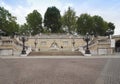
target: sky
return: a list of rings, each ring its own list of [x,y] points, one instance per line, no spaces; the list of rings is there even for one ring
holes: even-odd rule
[[[96,15],[98,15],[102,17],[105,21],[114,23],[116,28],[115,29],[115,35],[120,35],[120,13],[119,15],[120,11],[120,0],[0,0],[0,6],[4,7],[5,9],[9,10],[9,11],[12,15],[17,17],[17,22],[20,24],[22,24],[26,22],[25,17],[34,10],[38,10],[42,16],[43,17],[44,17],[44,13],[45,13],[48,7],[55,6],[60,10],[61,15],[63,15],[66,10],[67,10],[69,6],[73,8],[76,13],[77,16],[79,16],[83,13],[87,13],[91,15],[91,16]]]

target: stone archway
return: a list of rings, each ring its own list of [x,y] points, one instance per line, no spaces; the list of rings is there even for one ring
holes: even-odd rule
[[[115,50],[116,52],[120,52],[120,40],[118,40],[117,42],[116,40],[115,46]]]

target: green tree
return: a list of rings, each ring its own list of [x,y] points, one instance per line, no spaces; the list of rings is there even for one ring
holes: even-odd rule
[[[110,22],[108,24],[108,28],[112,30],[113,31],[112,34],[114,34],[115,27],[114,23]]]
[[[108,23],[107,22],[103,20],[103,18],[97,15],[96,15],[92,17],[93,21],[93,31],[98,35],[105,35],[105,33],[108,28]]]
[[[69,33],[71,32],[75,32],[76,30],[76,15],[74,10],[70,7],[68,9],[64,14],[62,18],[62,24],[64,28],[67,28]]]
[[[110,22],[109,21],[108,26],[109,28],[113,30],[115,29],[115,27],[114,23]]]
[[[108,23],[105,21],[104,20],[101,16],[95,15],[96,16],[91,16],[87,14],[80,14],[82,15],[78,18],[77,23],[77,32],[82,35],[85,35],[87,31],[88,32],[90,33],[94,32],[94,34],[102,36],[106,34],[105,33],[107,29],[111,29],[114,30],[115,28],[114,24],[110,22],[111,23]]]
[[[18,32],[19,26],[16,21],[16,17],[12,16],[10,12],[9,14],[9,11],[5,9],[3,8],[5,7],[0,7],[0,29],[4,31],[4,33],[5,31],[7,35],[12,35],[14,31],[15,32]]]
[[[88,32],[91,32],[93,27],[92,26],[93,20],[92,22],[92,17],[90,15],[86,14],[81,14],[77,21],[77,33],[82,34],[80,35],[84,35]]]
[[[29,25],[25,23],[24,24],[20,26],[19,32],[22,36],[23,32],[25,35],[31,35],[32,28],[31,30],[29,26]]]
[[[47,29],[51,31],[53,33],[57,33],[61,32],[61,17],[59,9],[58,9],[55,7],[48,7],[46,13],[45,11],[44,20],[44,26],[48,28]]]
[[[28,24],[31,30],[32,35],[34,35],[38,34],[43,31],[42,24],[42,17],[40,13],[36,10],[33,10],[33,12],[27,15],[26,20],[27,20],[27,24]]]

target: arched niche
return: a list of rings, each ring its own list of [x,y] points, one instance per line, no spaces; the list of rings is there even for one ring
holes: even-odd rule
[[[116,40],[115,46],[115,50],[116,52],[120,52],[120,40],[118,40],[117,42]]]

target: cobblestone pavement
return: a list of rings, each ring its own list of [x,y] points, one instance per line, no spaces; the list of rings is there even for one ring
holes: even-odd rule
[[[101,73],[100,77],[97,79],[96,84],[120,84],[120,59],[108,59],[106,64]]]
[[[76,58],[67,59],[59,58],[50,58],[52,59],[46,58],[39,58],[21,59],[15,58],[9,59],[5,58],[5,59],[0,58],[0,84],[120,84],[120,58],[90,58],[92,59]]]

